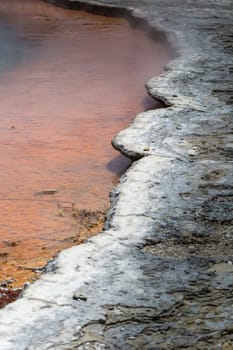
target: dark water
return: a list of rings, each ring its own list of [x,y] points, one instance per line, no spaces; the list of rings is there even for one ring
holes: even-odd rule
[[[71,210],[102,210],[108,206],[108,193],[131,162],[122,156],[111,147],[111,140],[116,133],[126,127],[137,113],[156,106],[155,101],[148,97],[144,88],[144,84],[148,78],[163,71],[163,66],[169,61],[169,51],[165,42],[153,42],[145,33],[138,29],[132,29],[124,19],[109,18],[61,9],[37,0],[0,0],[0,104],[0,145],[1,149],[0,168],[0,280],[11,278],[15,279],[14,285],[22,285],[24,281],[33,276],[33,268],[43,265],[54,253],[72,244],[68,238],[77,234],[77,223],[70,214]]]
[[[27,47],[27,42],[20,38],[14,30],[7,26],[2,23],[0,23],[0,73],[14,67],[23,57],[26,51]]]

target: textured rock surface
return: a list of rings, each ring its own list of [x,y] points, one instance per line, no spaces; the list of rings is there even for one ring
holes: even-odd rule
[[[205,0],[191,1],[176,0],[106,1],[98,2],[114,6],[135,8],[132,12],[136,17],[147,18],[150,25],[166,31],[168,37],[179,50],[180,57],[170,63],[162,76],[150,80],[147,84],[148,92],[168,104],[168,108],[139,114],[129,128],[119,133],[113,141],[114,146],[133,158],[138,159],[122,178],[120,184],[112,193],[112,205],[106,225],[106,231],[85,244],[62,252],[56,262],[55,271],[43,275],[40,280],[26,290],[23,297],[0,312],[0,338],[1,350],[86,349],[172,349],[229,350],[233,348],[233,204],[232,168],[233,140],[232,101],[233,97],[232,26],[232,1]],[[76,7],[88,3],[65,0],[59,3]]]

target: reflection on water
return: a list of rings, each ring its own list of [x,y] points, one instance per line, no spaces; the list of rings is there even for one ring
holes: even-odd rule
[[[12,277],[16,280],[14,285],[19,285],[32,275],[32,269],[44,264],[48,258],[60,249],[70,245],[66,238],[73,236],[77,230],[77,223],[74,219],[73,209],[102,210],[108,205],[108,194],[117,179],[129,165],[129,161],[111,148],[111,138],[131,122],[133,116],[138,112],[155,106],[155,101],[147,98],[143,84],[151,76],[160,73],[169,56],[167,46],[161,42],[154,43],[141,31],[130,28],[124,19],[107,18],[53,7],[38,0],[0,0],[0,24],[2,28],[0,38],[1,61],[0,88],[1,109],[0,114],[1,155],[0,162],[0,217],[1,221],[0,262],[0,281]],[[71,208],[72,215],[59,215],[60,206]],[[38,192],[43,194],[37,197]]]
[[[18,61],[22,58],[27,46],[27,43],[23,40],[21,40],[13,30],[2,23],[0,23],[0,73],[12,67],[17,64]]]

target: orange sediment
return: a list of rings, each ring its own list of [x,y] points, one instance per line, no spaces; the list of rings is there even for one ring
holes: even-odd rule
[[[147,96],[143,85],[148,78],[162,72],[164,64],[169,60],[169,50],[164,42],[154,42],[143,32],[138,29],[132,29],[125,19],[103,17],[57,8],[37,0],[8,0],[0,3],[0,21],[17,33],[17,38],[25,43],[25,49],[18,62],[0,74],[0,93],[1,107],[0,116],[1,152],[0,167],[1,171],[0,194],[0,281],[8,281],[12,287],[22,286],[25,282],[37,277],[36,269],[42,266],[60,250],[82,241],[88,236],[101,230],[104,219],[104,213],[108,205],[108,193],[131,162],[122,156],[111,147],[111,140],[116,133],[128,125],[136,113],[157,105],[154,101]]]

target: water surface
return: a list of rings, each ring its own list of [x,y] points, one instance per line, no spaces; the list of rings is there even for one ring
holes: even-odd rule
[[[14,279],[14,285],[20,285],[33,275],[33,269],[43,265],[55,252],[72,244],[67,238],[77,234],[77,223],[74,219],[73,210],[103,211],[108,205],[108,193],[131,162],[122,156],[111,147],[111,140],[116,133],[127,126],[132,120],[136,113],[156,106],[155,102],[146,95],[144,84],[149,77],[161,73],[169,58],[169,50],[164,42],[154,42],[141,30],[131,28],[125,19],[109,18],[57,8],[38,0],[0,0],[0,145],[1,149],[0,166],[0,280]]]

